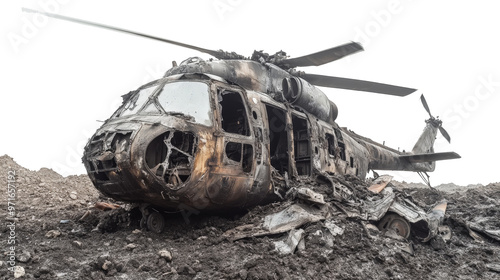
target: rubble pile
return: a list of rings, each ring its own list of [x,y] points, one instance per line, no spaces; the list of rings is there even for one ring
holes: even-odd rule
[[[0,262],[0,279],[120,279],[409,279],[500,279],[500,241],[498,237],[500,226],[500,183],[462,187],[450,184],[431,188],[390,181],[379,194],[367,189],[375,183],[361,181],[353,177],[318,176],[315,180],[301,179],[284,195],[285,200],[244,211],[228,211],[224,213],[167,213],[165,232],[158,234],[140,228],[140,211],[130,205],[108,200],[100,196],[85,175],[63,177],[49,169],[30,171],[18,165],[9,156],[1,156],[0,161],[0,172],[6,175],[10,169],[16,171],[16,262],[11,272],[8,261],[8,228],[2,227],[0,241],[5,256]],[[406,205],[413,204],[427,214],[441,201],[447,201],[447,208],[441,223],[449,228],[449,232],[442,232],[425,243],[413,234],[406,238],[379,230],[377,220],[370,218],[368,205],[379,205],[381,209],[395,204],[382,204],[390,189],[392,198]],[[7,211],[0,211],[3,222],[9,219]],[[7,210],[7,199],[1,199],[0,206]]]

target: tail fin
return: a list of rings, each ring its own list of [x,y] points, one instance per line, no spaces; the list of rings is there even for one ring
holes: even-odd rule
[[[433,153],[434,149],[433,148],[437,133],[439,125],[441,125],[441,121],[433,118],[426,121],[427,124],[418,140],[414,146],[412,150],[412,154],[418,154]]]
[[[435,161],[462,158],[458,154],[454,152],[434,153],[434,144],[438,130],[440,131],[444,138],[450,142],[450,136],[442,126],[442,121],[433,117],[423,94],[421,97],[421,101],[430,118],[426,120],[426,126],[424,130],[413,148],[410,154],[398,156],[401,161],[409,163],[414,171],[433,171],[435,167]]]
[[[431,118],[426,121],[427,125],[413,148],[410,154],[402,155],[399,156],[399,161],[408,163],[405,169],[418,172],[432,172],[435,168],[435,161],[453,159],[461,158],[457,153],[453,152],[434,153],[434,143],[436,138],[437,132],[441,126],[441,121],[435,118]]]
[[[426,122],[427,124],[422,134],[417,142],[414,147],[412,151],[413,154],[433,153],[433,148],[434,142],[436,138],[437,132],[439,130],[445,139],[449,142],[452,140],[446,130],[442,126],[442,121],[437,118],[434,118],[431,113],[429,107],[425,98],[423,94],[421,96],[421,101],[424,108],[428,113],[430,118]]]

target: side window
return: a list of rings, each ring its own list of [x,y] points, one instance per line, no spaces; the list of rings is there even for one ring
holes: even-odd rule
[[[341,159],[345,161],[346,161],[346,158],[345,145],[343,141],[342,133],[337,129],[335,127],[334,131],[338,141],[339,153]]]
[[[336,156],[335,151],[334,136],[331,134],[326,133],[326,138],[328,145],[328,154],[335,157]]]
[[[249,136],[250,134],[249,126],[246,112],[242,97],[239,93],[226,91],[219,94],[219,100],[221,115],[221,124],[222,128],[225,132]]]
[[[232,142],[227,142],[225,150],[226,155],[230,160],[241,163],[244,172],[251,172],[252,168],[253,158],[253,149],[252,145]]]

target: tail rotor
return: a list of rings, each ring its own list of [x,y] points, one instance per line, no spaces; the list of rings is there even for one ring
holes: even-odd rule
[[[423,94],[422,94],[420,99],[423,105],[423,106],[428,113],[430,117],[431,118],[427,121],[429,122],[434,126],[438,128],[443,137],[450,143],[451,143],[451,138],[447,131],[442,127],[442,121],[438,118],[433,117],[430,111],[430,109],[426,100]]]

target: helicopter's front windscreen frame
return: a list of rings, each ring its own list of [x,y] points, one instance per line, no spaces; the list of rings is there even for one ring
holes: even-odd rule
[[[209,127],[213,126],[213,115],[210,85],[206,81],[194,80],[177,80],[173,81],[154,83],[147,87],[142,88],[132,93],[131,95],[117,111],[112,118],[128,117],[132,115],[168,115],[179,116],[187,121]],[[165,91],[166,87],[176,88],[175,91]],[[192,88],[195,86],[202,86],[202,88]],[[171,93],[175,93],[175,96],[171,96]],[[180,111],[175,109],[180,107]],[[201,94],[206,92],[206,95]],[[169,93],[169,96],[164,95]]]

